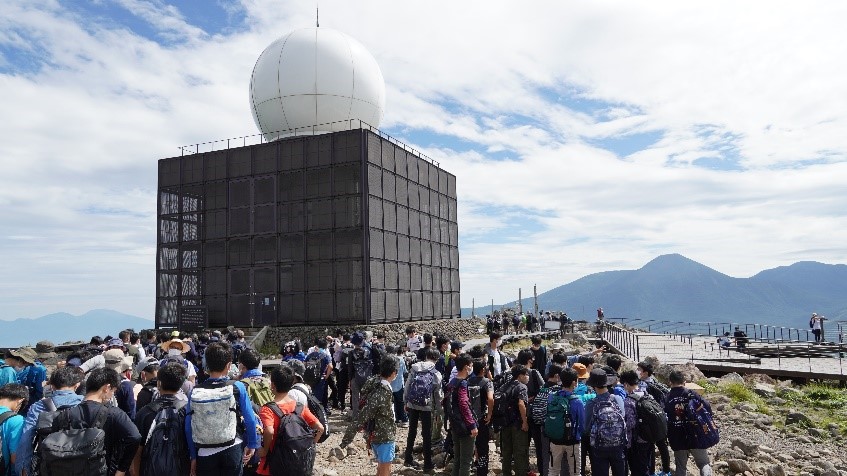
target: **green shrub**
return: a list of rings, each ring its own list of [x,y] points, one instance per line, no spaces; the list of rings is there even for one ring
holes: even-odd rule
[[[758,399],[752,390],[747,387],[742,383],[737,382],[733,382],[721,386],[720,389],[726,395],[734,402],[752,402]]]

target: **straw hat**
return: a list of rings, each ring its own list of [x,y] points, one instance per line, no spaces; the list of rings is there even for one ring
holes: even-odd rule
[[[169,340],[160,344],[160,349],[161,348],[165,351],[169,350],[172,344],[181,344],[181,353],[185,353],[190,350],[190,346],[179,338],[173,338]]]

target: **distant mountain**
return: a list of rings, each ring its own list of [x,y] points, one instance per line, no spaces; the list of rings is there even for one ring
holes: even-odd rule
[[[594,319],[597,307],[603,307],[606,317],[635,317],[649,319],[688,322],[729,322],[769,324],[790,327],[805,328],[811,311],[822,314],[833,320],[847,320],[847,265],[832,265],[814,262],[801,262],[791,265],[763,271],[750,278],[733,278],[678,254],[658,256],[638,270],[611,271],[592,274],[538,295],[539,309],[564,310],[572,317]],[[532,309],[532,298],[522,300],[523,309]],[[463,310],[463,314],[469,315],[470,310]]]
[[[76,316],[66,313],[55,313],[32,319],[20,319],[9,321],[0,321],[0,347],[15,347],[29,344],[33,345],[42,340],[48,340],[57,345],[64,342],[80,340],[88,341],[92,336],[97,335],[104,337],[108,335],[116,336],[120,330],[131,328],[138,330],[153,328],[154,321],[126,314],[111,310],[100,309],[90,311],[80,316]]]

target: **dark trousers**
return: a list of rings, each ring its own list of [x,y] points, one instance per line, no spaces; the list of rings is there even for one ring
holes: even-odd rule
[[[475,437],[469,435],[465,436],[453,435],[453,448],[454,460],[452,472],[452,476],[470,476],[473,465],[473,457],[475,445]]]
[[[432,412],[413,409],[413,407],[408,409],[409,424],[406,448],[404,458],[404,463],[409,463],[413,462],[413,451],[415,439],[417,435],[418,422],[421,422],[421,429],[423,440],[424,468],[429,469],[433,467],[432,458],[433,455],[431,442],[432,428]]]
[[[819,329],[813,329],[812,331],[814,335],[815,339],[815,342],[820,342],[821,340],[821,330]]]
[[[654,455],[654,448],[652,443],[642,443],[634,442],[628,452],[628,460],[631,476],[650,476],[653,474],[650,469],[650,459],[655,460]]]
[[[211,455],[197,458],[197,474],[201,474],[205,476],[242,476],[242,449],[241,445],[235,445],[227,449]]]
[[[322,379],[312,388],[312,392],[315,397],[320,401],[323,406],[325,410],[328,409],[327,402],[328,404],[328,383],[326,379]]]
[[[397,422],[408,422],[409,418],[405,411],[404,398],[404,389],[401,388],[398,392],[393,392],[393,398],[395,417]]]
[[[593,458],[591,455],[590,438],[583,438],[581,446],[581,476],[586,476],[586,461],[587,459],[591,461],[593,468]]]
[[[627,465],[623,447],[616,448],[591,448],[591,457],[591,476],[609,476],[611,470],[611,476],[626,476],[627,469]]]
[[[660,441],[655,443],[660,455],[662,467],[662,472],[671,472],[670,461],[670,456],[668,444],[667,439]],[[651,450],[650,454],[649,465],[650,473],[653,474],[655,473],[655,456],[653,451]]]
[[[334,408],[343,409],[347,406],[345,401],[348,388],[348,379],[346,373],[338,371],[336,377],[336,383],[335,388],[330,395],[330,400]]]
[[[547,470],[543,466],[543,462],[548,460],[544,456],[544,446],[542,442],[542,433],[543,429],[541,426],[537,425],[530,419],[529,426],[530,439],[534,443],[535,449],[536,464],[539,469],[539,474],[546,474]]]
[[[478,428],[478,434],[475,440],[475,446],[477,458],[474,465],[477,476],[487,476],[489,471],[488,469],[489,463],[489,451],[490,429],[484,422],[480,422]]]

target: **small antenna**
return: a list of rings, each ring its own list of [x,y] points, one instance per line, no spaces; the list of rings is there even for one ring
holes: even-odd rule
[[[319,27],[319,4],[316,4],[316,27]]]

